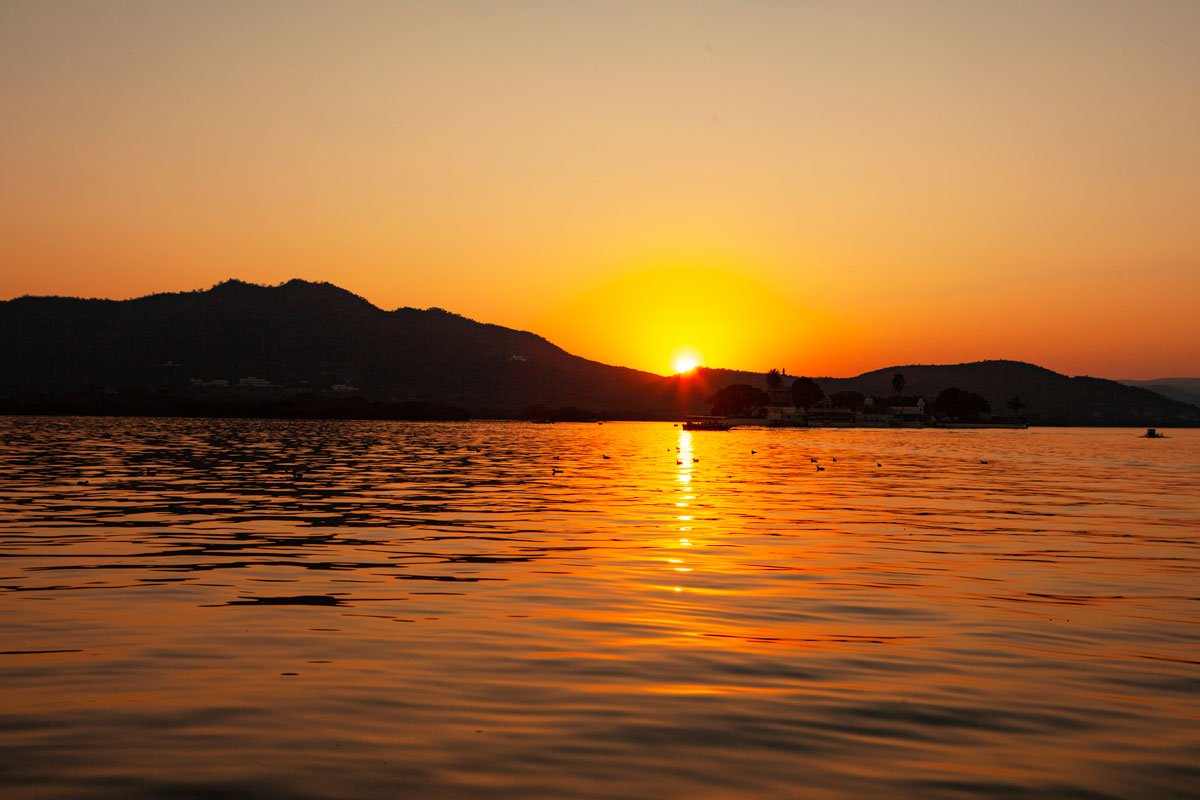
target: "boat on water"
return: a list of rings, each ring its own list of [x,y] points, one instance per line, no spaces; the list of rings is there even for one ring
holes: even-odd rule
[[[1167,438],[1166,435],[1159,432],[1154,428],[1148,428],[1146,432],[1141,438]]]
[[[697,431],[728,431],[733,427],[725,418],[719,417],[713,417],[691,416],[686,419],[682,426],[682,430]]]

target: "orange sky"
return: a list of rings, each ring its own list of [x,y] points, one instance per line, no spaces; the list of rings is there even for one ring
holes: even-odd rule
[[[709,365],[837,376],[900,363],[1015,358],[1072,374],[1143,378],[1200,373],[1200,3],[1008,2],[803,3],[323,2],[69,2],[13,0],[0,5],[0,296],[63,294],[118,298],[206,287],[229,277],[274,284],[295,277],[335,282],[386,308],[440,306],[474,318],[535,331],[580,356],[666,373],[677,348],[693,346]]]

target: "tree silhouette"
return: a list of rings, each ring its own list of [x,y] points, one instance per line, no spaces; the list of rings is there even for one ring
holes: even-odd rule
[[[1025,405],[1018,396],[1014,396],[1008,403],[1007,406],[1013,413],[1014,421],[1018,417],[1020,410],[1024,408]]]
[[[745,384],[732,384],[723,388],[706,399],[712,405],[712,415],[723,416],[751,416],[756,409],[768,404],[768,394],[761,389]]]
[[[781,372],[777,369],[772,368],[766,375],[766,382],[769,389],[773,390],[778,389],[782,386],[783,378]]]
[[[978,421],[981,415],[990,413],[990,403],[981,395],[963,390],[957,387],[949,387],[938,394],[934,404],[938,414],[968,422]]]
[[[815,405],[825,397],[824,392],[816,382],[807,377],[801,377],[796,379],[791,386],[791,393],[796,406],[802,408],[809,408]]]
[[[841,408],[850,409],[854,411],[860,411],[864,408],[865,402],[865,396],[860,392],[848,390],[837,392],[830,396],[831,403],[834,408]]]
[[[896,373],[892,379],[892,385],[897,395],[902,395],[904,389],[907,383],[905,376],[901,373]]]

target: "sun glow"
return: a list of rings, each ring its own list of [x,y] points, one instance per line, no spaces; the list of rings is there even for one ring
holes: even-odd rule
[[[691,371],[703,363],[702,356],[694,349],[689,347],[685,347],[676,350],[672,355],[671,360],[672,368],[675,373],[682,373]]]
[[[628,271],[617,270],[611,277],[566,297],[538,323],[537,329],[556,330],[563,340],[554,342],[572,353],[594,353],[602,346],[609,362],[661,374],[676,374],[695,367],[729,367],[748,363],[787,364],[815,350],[833,328],[823,314],[808,307],[799,308],[752,271],[768,277],[775,275],[771,262],[751,255],[727,268],[721,259],[696,255],[658,258],[668,266],[641,268],[640,263],[656,261],[630,255]],[[780,320],[788,320],[789,337],[778,336]],[[702,266],[672,266],[677,262],[698,263]]]

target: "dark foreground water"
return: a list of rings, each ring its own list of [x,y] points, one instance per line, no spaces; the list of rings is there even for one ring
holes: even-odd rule
[[[379,798],[384,797],[626,798],[1043,796],[1148,797],[1200,795],[1200,430],[1149,441],[1130,430],[746,430],[688,433],[668,424],[446,424],[54,419],[0,419],[0,795],[7,797]]]

